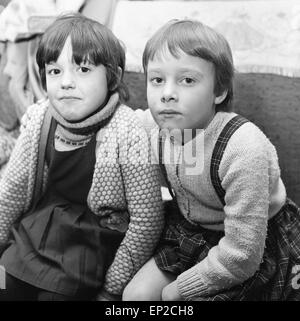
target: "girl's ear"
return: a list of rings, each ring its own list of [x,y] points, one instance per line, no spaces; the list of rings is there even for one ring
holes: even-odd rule
[[[222,103],[225,99],[227,95],[228,91],[229,90],[225,90],[221,95],[215,97],[215,103],[216,105]]]

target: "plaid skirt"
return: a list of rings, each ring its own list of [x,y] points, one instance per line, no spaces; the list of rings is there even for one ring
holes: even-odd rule
[[[300,209],[288,198],[282,209],[268,222],[268,229],[265,249],[262,262],[257,272],[250,278],[241,284],[207,297],[195,297],[191,300],[204,301],[277,301],[300,301]],[[170,272],[176,275],[180,274],[205,258],[212,247],[218,244],[219,240],[224,236],[224,232],[207,230],[202,227],[193,225],[186,221],[180,213],[177,207],[172,203],[168,203],[166,207],[167,219],[167,223],[160,242],[154,257],[157,265],[161,270]]]

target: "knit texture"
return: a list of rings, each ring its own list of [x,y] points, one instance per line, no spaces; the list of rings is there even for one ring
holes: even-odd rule
[[[96,162],[92,185],[88,197],[88,205],[95,214],[101,216],[113,213],[129,213],[130,220],[127,232],[116,254],[115,259],[107,272],[104,287],[108,292],[120,295],[130,279],[152,254],[161,233],[164,221],[159,182],[159,171],[158,167],[147,162],[149,149],[148,138],[144,131],[139,124],[132,110],[126,106],[122,105],[117,108],[114,115],[108,124],[98,132],[96,147]],[[3,176],[0,186],[0,244],[6,243],[10,228],[14,221],[29,208],[32,198],[37,162],[37,156],[42,122],[48,105],[48,101],[30,106],[22,119],[21,132]],[[46,185],[48,169],[46,165],[45,172],[44,189]]]
[[[74,122],[70,122],[64,119],[60,114],[58,110],[57,111],[53,104],[49,106],[51,110],[52,115],[62,127],[68,130],[68,132],[80,135],[80,134],[85,135],[91,134],[98,131],[102,126],[103,128],[106,122],[112,115],[119,104],[119,95],[120,94],[116,93],[111,96],[106,104],[99,110],[98,110],[87,118],[86,119]]]
[[[186,171],[187,166],[183,161],[179,164],[165,164],[168,178],[176,195],[177,202],[184,217],[193,224],[197,223],[208,229],[225,231],[225,236],[220,240],[219,244],[211,249],[205,259],[177,277],[178,288],[182,296],[188,299],[198,296],[211,295],[245,281],[257,271],[261,262],[264,251],[268,219],[276,214],[284,204],[286,199],[285,188],[280,177],[280,172],[276,150],[270,141],[257,126],[250,122],[243,125],[232,135],[225,150],[219,169],[219,175],[222,186],[225,191],[225,207],[220,201],[211,182],[210,173],[210,163],[213,149],[219,135],[224,127],[236,114],[234,113],[218,112],[204,132],[204,151],[196,157],[203,157],[203,169],[198,175],[188,175]],[[139,110],[138,114],[149,133],[156,127],[151,124],[149,111],[142,113]],[[179,159],[187,145],[173,144],[174,159]]]
[[[6,131],[5,129],[0,126],[0,179],[1,179],[3,171],[10,157],[12,151],[15,145],[17,134],[18,136],[18,130],[17,130],[10,132]]]
[[[59,112],[55,109],[53,105],[49,105],[52,117],[57,121],[57,125],[55,133],[55,146],[56,150],[63,151],[75,149],[84,146],[88,143],[92,136],[107,124],[120,104],[119,101],[119,93],[114,93],[108,100],[106,105],[99,110],[88,117],[82,120],[75,122],[70,122],[64,119]]]

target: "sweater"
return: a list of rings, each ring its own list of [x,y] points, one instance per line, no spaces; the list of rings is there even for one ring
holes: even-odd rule
[[[159,170],[157,165],[153,165],[146,161],[149,150],[148,138],[133,112],[128,106],[120,105],[116,110],[111,120],[96,133],[96,160],[93,178],[87,201],[89,207],[99,218],[116,213],[120,215],[128,213],[130,218],[128,228],[112,263],[107,272],[104,283],[104,289],[110,293],[120,295],[126,285],[137,271],[151,256],[160,236],[164,222],[159,180]],[[42,124],[45,113],[49,105],[49,100],[41,103],[30,106],[22,119],[20,134],[0,183],[0,245],[7,241],[10,229],[15,220],[28,210],[31,204],[37,164],[38,150]],[[48,167],[45,163],[44,182],[44,191],[47,184]]]
[[[208,296],[242,283],[253,275],[258,269],[263,257],[266,237],[268,220],[276,214],[284,204],[286,200],[286,190],[280,176],[280,170],[276,150],[270,141],[257,126],[250,122],[243,125],[231,136],[224,152],[219,169],[219,175],[222,187],[225,191],[225,206],[223,206],[215,191],[210,178],[210,165],[212,153],[217,139],[223,128],[236,114],[232,112],[218,112],[204,131],[199,133],[196,137],[183,145],[173,140],[170,144],[174,154],[174,159],[179,159],[180,155],[184,155],[185,149],[191,148],[197,138],[201,142],[198,135],[203,135],[202,139],[203,145],[197,156],[201,167],[200,173],[188,175],[186,170],[187,166],[184,161],[176,164],[165,164],[167,175],[182,214],[191,224],[199,224],[207,229],[225,231],[224,236],[219,243],[210,250],[206,258],[177,277],[178,289],[182,297],[188,299],[198,296]],[[153,134],[158,129],[153,120],[149,111],[136,112],[147,130],[148,134]]]

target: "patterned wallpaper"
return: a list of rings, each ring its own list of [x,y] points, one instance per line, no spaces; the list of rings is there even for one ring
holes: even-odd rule
[[[197,19],[210,26],[215,28],[225,36],[229,42],[233,51],[234,61],[238,71],[245,72],[252,72],[273,73],[288,76],[300,77],[300,0],[250,0],[246,1],[226,1],[226,7],[223,1],[176,1],[176,6],[174,1],[120,1],[117,7],[114,19],[113,30],[118,37],[123,41],[127,49],[127,71],[141,71],[141,59],[144,46],[148,38],[164,23],[175,18],[190,18]]]

